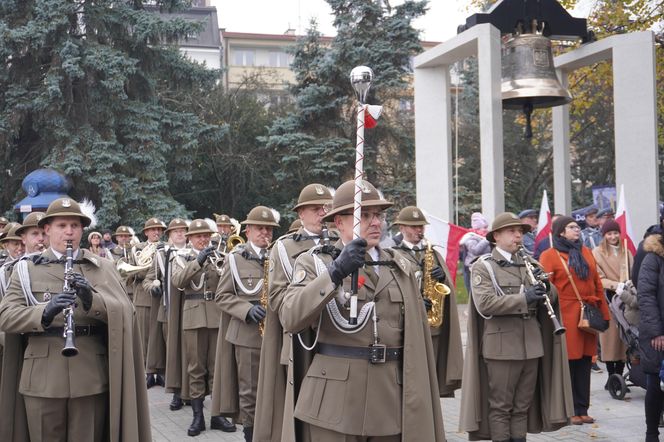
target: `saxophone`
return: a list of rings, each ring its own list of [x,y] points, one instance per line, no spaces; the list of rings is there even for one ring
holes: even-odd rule
[[[423,261],[422,292],[423,296],[431,300],[432,304],[432,308],[427,313],[428,324],[432,327],[441,327],[444,317],[444,306],[445,296],[449,295],[451,290],[448,286],[434,280],[431,275],[431,271],[433,270],[435,261],[433,249],[430,242],[426,240],[426,248]]]
[[[269,275],[269,251],[266,251],[267,253],[264,259],[263,266],[263,270],[264,274],[262,288],[261,286],[260,305],[265,309],[267,317],[269,285],[268,277]],[[265,318],[258,324],[260,335],[262,336],[264,335],[265,323]]]

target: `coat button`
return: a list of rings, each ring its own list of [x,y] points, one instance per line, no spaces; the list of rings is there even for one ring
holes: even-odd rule
[[[319,293],[321,297],[322,296],[325,296],[325,292],[322,288]]]
[[[321,372],[322,375],[326,375],[326,371],[324,368]]]

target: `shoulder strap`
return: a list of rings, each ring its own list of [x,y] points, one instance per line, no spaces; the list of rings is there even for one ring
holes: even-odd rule
[[[556,250],[556,252],[566,272],[568,278],[576,296],[580,303],[583,305],[583,302],[580,296],[577,288],[574,282],[566,262],[565,261],[558,250]]]

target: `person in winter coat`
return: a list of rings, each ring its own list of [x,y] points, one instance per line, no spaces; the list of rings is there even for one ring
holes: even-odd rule
[[[609,219],[601,226],[602,239],[599,245],[593,251],[593,255],[597,263],[599,273],[608,302],[611,302],[617,291],[619,285],[629,279],[630,271],[633,257],[621,241],[620,227],[615,220]],[[604,332],[600,334],[600,341],[602,352],[601,356],[606,365],[609,378],[613,373],[623,375],[627,347],[620,338],[619,330],[615,319],[612,313],[609,328]],[[608,389],[608,381],[604,389]]]
[[[540,258],[541,265],[550,275],[549,280],[558,290],[562,321],[566,329],[566,339],[574,405],[574,415],[571,419],[571,424],[578,425],[595,422],[588,414],[592,357],[596,354],[597,336],[579,329],[578,324],[581,312],[581,303],[576,295],[577,291],[583,302],[591,304],[598,308],[607,322],[610,318],[609,312],[600,277],[597,271],[597,265],[590,250],[580,240],[581,230],[577,222],[570,216],[561,216],[552,225],[553,247],[543,252]]]
[[[485,237],[488,231],[488,223],[485,217],[479,212],[474,212],[471,216],[471,229],[460,239],[460,250],[463,262],[463,271],[464,283],[470,295],[471,288],[470,281],[470,267],[478,257],[487,254],[491,252],[491,247],[489,242]]]
[[[645,400],[646,435],[646,442],[658,441],[659,432],[658,427],[660,416],[664,402],[664,393],[660,388],[660,382],[659,373],[661,364],[664,359],[664,240],[662,234],[654,234],[647,237],[643,242],[643,249],[646,253],[641,264],[638,282],[638,301],[640,314],[639,331],[639,340],[641,355],[641,365],[647,377],[647,384]]]

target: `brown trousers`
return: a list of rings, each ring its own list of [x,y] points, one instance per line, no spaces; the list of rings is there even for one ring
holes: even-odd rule
[[[212,391],[217,341],[218,328],[198,328],[200,329],[183,330],[183,343],[185,351],[185,361],[189,378],[190,398],[193,399],[204,398],[206,394]]]
[[[537,379],[539,358],[525,360],[486,360],[489,385],[489,415],[491,436],[492,440],[503,441],[512,438],[525,438],[527,433],[527,416],[528,410],[533,400]]]
[[[366,436],[348,435],[340,433],[334,431],[311,425],[309,425],[311,438],[312,441],[323,442],[401,442],[401,434],[385,436]]]
[[[150,307],[136,306],[135,305],[136,317],[140,335],[140,339],[142,346],[143,357],[145,363],[147,360],[147,353],[149,340],[150,326]]]
[[[76,398],[45,398],[24,396],[30,438],[32,441],[51,442],[91,442],[104,440],[104,435],[108,433],[106,428],[107,424],[106,419],[108,412],[108,393]]]
[[[246,428],[253,426],[255,415],[258,381],[260,354],[260,348],[253,348],[235,345],[235,356],[237,364],[240,420]]]

